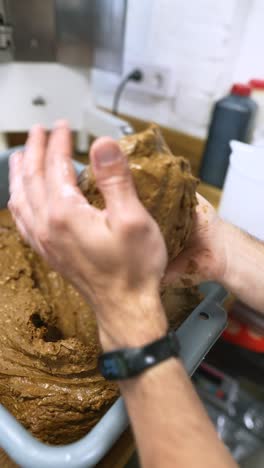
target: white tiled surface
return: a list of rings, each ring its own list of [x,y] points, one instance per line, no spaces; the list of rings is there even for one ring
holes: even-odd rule
[[[201,137],[205,137],[213,103],[228,90],[233,80],[246,79],[257,73],[264,73],[264,60],[261,55],[262,45],[264,44],[264,0],[146,0],[128,0],[128,9],[125,54],[125,61],[169,66],[173,72],[175,89],[172,97],[166,98],[156,97],[128,90],[124,93],[119,111],[145,119],[151,119],[163,124]],[[119,80],[116,76],[97,71],[93,75],[93,84],[97,102],[105,107],[111,107],[113,92]],[[258,43],[259,62],[254,47],[254,55],[252,51],[256,35],[263,40]]]

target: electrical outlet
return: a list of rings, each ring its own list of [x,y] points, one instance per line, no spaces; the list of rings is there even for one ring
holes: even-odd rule
[[[146,64],[136,62],[126,62],[125,67],[124,75],[128,73],[134,69],[140,69],[143,74],[143,79],[138,82],[134,82],[130,81],[127,85],[127,89],[132,89],[139,92],[156,96],[168,98],[175,96],[175,75],[174,70],[168,67],[156,65]]]

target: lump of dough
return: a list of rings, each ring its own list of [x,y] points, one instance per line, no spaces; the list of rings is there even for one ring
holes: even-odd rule
[[[195,207],[197,203],[196,196],[197,180],[192,176],[189,163],[185,158],[174,156],[169,149],[164,140],[159,129],[156,125],[152,125],[146,130],[140,133],[124,137],[119,142],[120,147],[127,157],[139,198],[158,224],[164,237],[168,251],[169,261],[176,257],[183,248],[191,232]],[[92,205],[99,208],[104,208],[104,201],[97,187],[89,166],[79,175],[79,187]]]

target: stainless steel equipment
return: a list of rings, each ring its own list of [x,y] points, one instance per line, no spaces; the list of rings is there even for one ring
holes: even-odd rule
[[[117,72],[121,71],[122,65],[127,0],[10,0],[0,0],[0,61],[5,62],[11,60],[25,62],[58,62],[74,66],[94,67]]]
[[[240,462],[255,452],[263,446],[264,440],[264,403],[241,387],[241,383],[220,371],[205,364],[203,364],[194,375],[193,379],[197,390],[210,416],[216,427],[218,434],[221,439],[227,446],[236,460]]]
[[[0,132],[13,132],[28,131],[33,124],[38,122],[50,129],[56,119],[64,118],[68,120],[73,130],[77,131],[77,149],[84,153],[88,148],[88,135],[100,136],[107,135],[118,139],[126,130],[131,131],[127,122],[96,108],[92,90],[91,69],[95,68],[118,73],[122,71],[126,16],[127,0],[0,0],[0,99],[1,103],[0,124]]]

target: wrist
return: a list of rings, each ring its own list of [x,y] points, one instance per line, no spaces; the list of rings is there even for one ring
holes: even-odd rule
[[[177,376],[178,381],[186,377],[186,372],[183,365],[182,361],[177,357],[173,357],[161,362],[157,365],[150,368],[136,377],[126,380],[119,381],[119,386],[123,394],[126,394],[126,392],[134,392],[138,388],[147,390],[147,388],[155,388],[155,385],[159,385],[161,381],[164,381],[168,375],[172,375]]]
[[[259,261],[258,256],[261,253],[260,244],[257,240],[239,228],[229,223],[225,223],[224,241],[223,242],[225,250],[225,268],[219,282],[225,287],[231,291],[238,291],[241,289],[246,290],[249,286],[251,277],[253,277],[255,285],[255,278],[263,277],[258,270]]]
[[[126,297],[123,301],[121,297],[117,307],[110,303],[102,310],[97,314],[99,333],[101,344],[104,351],[110,351],[127,347],[138,347],[143,346],[164,336],[168,331],[168,324],[166,316],[158,294],[148,296],[147,294],[139,295],[135,297]]]
[[[231,224],[226,222],[220,218],[219,219],[218,232],[217,247],[215,252],[216,258],[215,264],[216,266],[213,278],[212,279],[223,285],[226,285],[227,279],[230,274],[230,259],[232,259],[237,240],[237,236],[235,235],[238,230],[236,227]]]
[[[211,237],[213,241],[210,246],[210,250],[212,255],[210,262],[210,267],[206,271],[204,275],[204,280],[215,281],[223,285],[226,274],[228,255],[231,234],[230,229],[230,225],[219,217],[213,227],[214,230]]]

